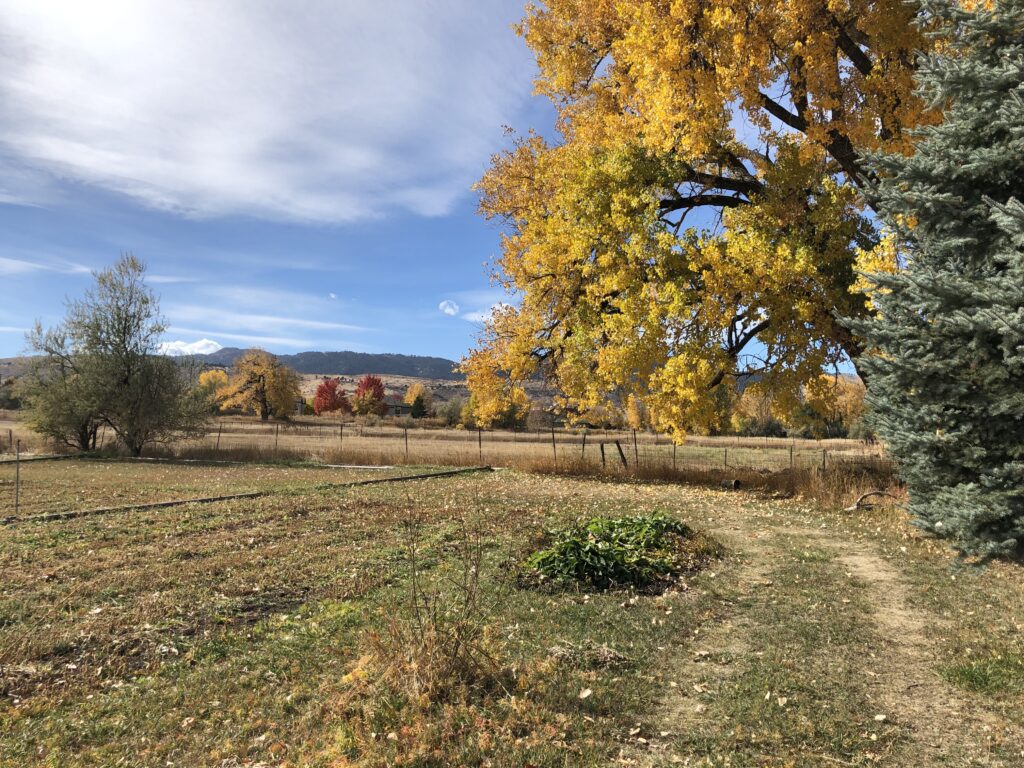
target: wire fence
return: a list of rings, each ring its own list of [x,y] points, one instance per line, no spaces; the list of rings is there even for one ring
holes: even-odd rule
[[[389,462],[443,464],[489,464],[497,466],[513,466],[544,461],[611,467],[661,466],[679,469],[731,468],[770,471],[823,468],[836,464],[888,462],[879,445],[857,440],[840,439],[826,440],[730,437],[689,437],[679,446],[666,436],[641,431],[592,429],[576,430],[557,428],[526,430],[489,430],[409,428],[397,425],[324,422],[268,423],[223,419],[203,439],[184,442],[180,449],[190,454],[229,455],[250,452],[262,455],[305,453],[312,455]]]
[[[690,473],[748,477],[812,472],[823,475],[853,470],[892,472],[891,463],[879,445],[850,439],[817,440],[749,437],[691,437],[678,445],[665,436],[640,431],[591,429],[475,430],[456,428],[409,428],[401,425],[311,420],[274,423],[243,419],[220,418],[203,438],[179,441],[153,450],[155,456],[192,459],[210,463],[305,459],[320,464],[379,466],[398,465],[458,466],[484,465],[586,474],[618,473],[681,478]],[[15,455],[26,445],[12,430],[0,432],[0,516],[25,514],[27,505],[49,507],[63,498],[78,499],[87,480],[70,470],[35,472],[35,459],[22,453],[18,462]],[[204,480],[177,467],[178,485],[223,482],[218,476]],[[145,496],[144,483],[126,483],[124,493],[132,498]],[[115,442],[112,433],[101,431],[98,445],[109,447]],[[248,476],[244,482],[229,484],[232,489],[245,490],[258,485]],[[47,492],[35,487],[34,478],[46,474]]]

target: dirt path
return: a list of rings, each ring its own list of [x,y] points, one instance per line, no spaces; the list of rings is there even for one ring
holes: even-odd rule
[[[894,565],[862,545],[843,546],[836,543],[829,543],[838,553],[838,559],[852,576],[868,584],[874,609],[872,617],[880,640],[876,659],[872,660],[873,681],[879,698],[893,714],[893,719],[908,729],[913,745],[912,753],[922,765],[1004,765],[1002,761],[983,755],[985,737],[999,726],[994,717],[972,705],[970,701],[938,676],[935,670],[935,652],[924,632],[930,619],[924,612],[911,607],[907,587]]]
[[[892,754],[880,754],[869,760],[871,764],[898,766],[1010,766],[990,753],[987,746],[993,733],[1008,736],[998,719],[941,679],[936,670],[936,652],[926,632],[934,618],[911,604],[909,588],[897,567],[881,556],[871,543],[840,536],[795,514],[790,522],[783,522],[776,516],[751,514],[737,501],[733,510],[706,526],[734,552],[725,577],[733,580],[738,597],[723,612],[725,616],[694,639],[691,655],[681,660],[674,674],[677,680],[664,702],[660,721],[666,734],[707,727],[706,701],[733,681],[749,661],[754,610],[773,600],[772,577],[797,548],[827,553],[835,570],[863,585],[870,608],[868,614],[859,620],[876,639],[862,659],[853,661],[863,675],[868,699],[878,709],[875,718],[879,728],[898,728],[901,735]],[[639,756],[638,764],[656,765],[677,764],[705,765],[697,759],[673,753],[670,744],[653,744],[646,756]],[[821,755],[822,764],[855,764],[827,755]],[[1024,738],[1014,732],[1013,741]]]

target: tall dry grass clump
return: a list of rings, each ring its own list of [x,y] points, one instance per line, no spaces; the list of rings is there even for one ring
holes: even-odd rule
[[[481,733],[468,736],[467,728],[480,729],[480,711],[509,701],[515,685],[514,672],[504,661],[505,652],[498,631],[488,623],[491,613],[481,582],[484,554],[483,536],[476,527],[461,519],[450,560],[433,571],[424,544],[422,514],[411,510],[405,527],[405,586],[382,605],[383,627],[364,633],[362,654],[344,678],[345,692],[340,706],[346,726],[343,753],[361,765],[429,764],[434,755],[485,748],[481,741],[491,737]]]

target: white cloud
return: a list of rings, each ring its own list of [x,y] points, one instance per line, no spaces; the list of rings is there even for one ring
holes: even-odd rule
[[[460,309],[459,305],[454,301],[447,299],[439,303],[439,310],[444,314],[450,316],[455,316],[459,313]]]
[[[462,319],[475,323],[485,323],[490,320],[494,312],[500,308],[508,306],[505,302],[496,302],[491,307],[486,310],[472,311],[461,314]]]
[[[0,178],[14,180],[0,190],[0,201],[28,201],[56,179],[82,182],[129,195],[150,206],[194,216],[249,215],[280,219],[342,222],[404,210],[423,215],[445,214],[477,176],[500,138],[499,125],[513,122],[529,94],[532,68],[527,50],[507,27],[521,12],[520,4],[502,0],[403,2],[399,13],[390,3],[314,0],[300,4],[226,0],[220,2],[139,0],[85,4],[71,0],[10,0],[0,7],[0,90]]]
[[[64,263],[55,264],[4,257],[0,257],[0,275],[11,275],[26,274],[40,271],[55,272],[66,274],[83,274],[91,271],[86,267],[78,264]]]
[[[329,299],[334,300],[338,299],[337,298],[337,294],[333,292],[329,292],[328,295]]]
[[[189,283],[198,282],[198,278],[194,277],[155,274],[146,274],[146,282],[153,284],[166,284]]]
[[[186,342],[181,340],[177,340],[161,343],[158,349],[159,354],[174,356],[183,356],[199,354],[209,354],[218,351],[224,347],[217,342],[206,338],[200,340],[193,342]]]
[[[266,346],[270,347],[281,346],[296,348],[310,348],[315,344],[311,339],[303,338],[232,333],[218,331],[214,333],[210,331],[177,326],[171,326],[168,330],[180,333],[199,335],[208,334],[235,341],[243,342],[248,345]]]
[[[0,333],[28,333],[28,328],[23,328],[11,326],[4,326],[0,325]]]
[[[172,322],[204,323],[226,328],[246,331],[277,332],[285,328],[293,328],[313,330],[367,331],[365,327],[349,324],[309,319],[291,316],[256,313],[235,312],[208,306],[171,304],[163,310]]]

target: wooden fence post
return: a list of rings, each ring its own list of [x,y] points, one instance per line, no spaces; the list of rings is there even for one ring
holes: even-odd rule
[[[672,467],[673,471],[676,471],[676,455],[677,445],[673,440],[672,449]]]
[[[408,463],[409,457],[409,447],[408,432],[408,428],[404,428],[405,452],[405,458]]]
[[[600,447],[601,462],[603,470],[606,466],[605,447],[604,442],[599,443]]]
[[[619,440],[614,441],[620,457],[620,459],[624,468],[628,468],[628,463],[621,445]]]
[[[218,426],[218,431],[215,450],[219,451],[219,446],[220,444],[223,425],[219,421]]]
[[[635,429],[632,430],[633,434],[634,452],[635,462],[635,466],[638,466],[639,461],[638,460],[637,430]]]
[[[554,460],[557,464],[557,453],[554,424],[552,422],[551,431],[551,435],[553,452]]]
[[[585,430],[582,437],[581,454],[581,458],[585,457],[585,453],[587,433]]]
[[[478,428],[478,455],[479,463],[481,464],[483,463],[482,452],[482,428]]]

